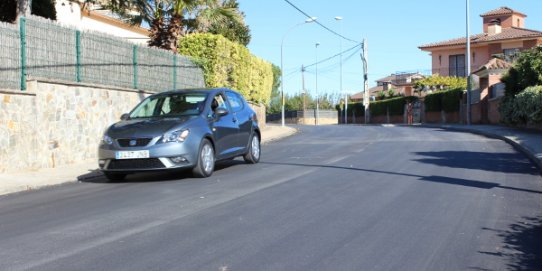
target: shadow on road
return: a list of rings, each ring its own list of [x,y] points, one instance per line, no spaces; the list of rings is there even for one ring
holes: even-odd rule
[[[478,251],[482,254],[498,257],[503,257],[508,266],[508,270],[542,270],[542,244],[541,240],[542,236],[542,217],[525,217],[520,221],[510,225],[507,230],[498,230],[486,228],[483,228],[483,230],[496,232],[499,237],[501,237],[504,244],[500,251],[495,252],[487,251]],[[482,269],[475,267],[471,267],[471,269],[482,270]]]
[[[530,161],[520,154],[512,153],[488,153],[480,152],[458,151],[443,151],[441,152],[417,152],[413,154],[432,158],[415,159],[418,162],[432,164],[445,167],[480,170],[495,172],[496,171],[507,173],[525,173],[534,175],[538,174],[534,166]]]
[[[480,181],[463,179],[440,176],[430,175],[432,176],[426,176],[414,174],[393,172],[389,171],[369,169],[358,168],[354,167],[348,167],[329,165],[306,164],[294,163],[270,162],[259,162],[262,164],[278,165],[291,166],[308,167],[327,168],[345,170],[350,170],[374,173],[395,175],[418,178],[420,181],[424,181],[438,183],[453,185],[458,185],[462,186],[478,188],[483,189],[489,189],[498,188],[531,193],[542,194],[542,191],[519,188],[501,185],[499,183],[491,182],[484,182]]]
[[[97,170],[92,170],[85,174],[78,176],[77,179],[82,182],[95,183],[132,183],[155,182],[160,182],[175,181],[183,179],[189,179],[198,180],[192,176],[190,169],[187,169],[168,171],[144,172],[133,174],[128,175],[125,180],[119,181],[110,181],[104,176],[100,170],[96,169]],[[242,164],[247,164],[243,161],[239,160],[226,160],[217,162],[215,166],[215,172],[231,167]]]

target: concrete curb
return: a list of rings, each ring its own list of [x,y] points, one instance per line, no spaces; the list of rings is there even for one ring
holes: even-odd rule
[[[421,125],[417,127],[438,128],[454,131],[466,132],[483,136],[490,138],[502,140],[514,147],[517,150],[527,156],[527,158],[535,164],[539,171],[542,176],[542,157],[539,157],[526,147],[519,142],[511,138],[505,136],[490,132],[476,129],[472,129],[460,127],[456,127],[444,125]]]

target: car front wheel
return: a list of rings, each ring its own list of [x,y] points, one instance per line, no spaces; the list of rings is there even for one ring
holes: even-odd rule
[[[253,164],[258,163],[260,159],[261,153],[260,142],[258,134],[254,133],[251,137],[250,142],[247,153],[243,156],[244,159],[246,163]]]
[[[194,177],[203,178],[211,176],[214,170],[215,161],[214,150],[212,145],[210,141],[206,139],[203,139],[200,145],[198,156],[198,159],[196,165],[192,170]]]

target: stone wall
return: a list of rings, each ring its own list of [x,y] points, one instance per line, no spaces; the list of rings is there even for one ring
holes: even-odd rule
[[[120,115],[127,112],[149,94],[147,93],[124,89],[100,87],[68,83],[59,83],[43,80],[28,81],[28,91],[0,91],[0,172],[13,172],[32,169],[49,168],[96,158],[98,143],[106,127],[120,119]]]
[[[262,104],[258,104],[250,102],[248,102],[251,108],[256,112],[258,120],[258,124],[260,128],[260,129],[264,129],[266,125],[266,107]]]

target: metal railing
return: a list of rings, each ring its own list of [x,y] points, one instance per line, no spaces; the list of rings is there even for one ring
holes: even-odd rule
[[[180,88],[205,87],[202,70],[186,57],[168,51],[136,45],[128,41],[104,34],[84,31],[62,26],[54,22],[45,19],[34,17],[20,17],[18,26],[0,22],[0,88],[26,90],[26,80],[30,77],[35,77],[104,85],[153,91],[161,91]]]

